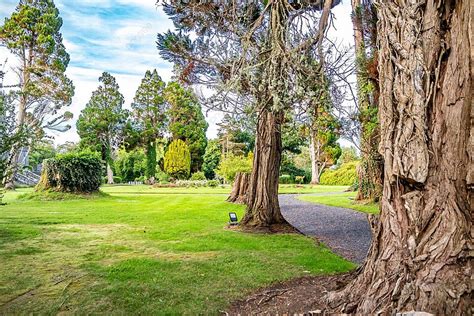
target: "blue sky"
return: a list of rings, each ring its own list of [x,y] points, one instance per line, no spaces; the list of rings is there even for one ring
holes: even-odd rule
[[[74,98],[69,110],[73,112],[76,119],[98,84],[97,80],[103,71],[107,71],[116,77],[126,101],[125,107],[129,107],[140,81],[147,69],[157,69],[162,78],[166,81],[171,80],[173,66],[160,58],[155,43],[157,34],[174,28],[172,24],[160,8],[155,5],[155,0],[56,0],[55,3],[58,8],[63,19],[63,26],[61,30],[66,48],[71,58],[67,74],[73,81],[76,88]],[[339,39],[350,44],[352,40],[352,26],[350,20],[350,1],[345,0],[343,4],[336,7],[333,11],[337,20],[338,30],[331,30],[331,37]],[[0,0],[0,23],[13,12],[19,0]],[[78,141],[78,136],[74,127],[69,132],[55,134],[56,143],[62,143],[66,141]],[[221,115],[217,113],[210,113],[207,117],[210,127],[208,131],[208,137],[215,137],[217,133],[216,123],[220,120]],[[0,48],[0,60],[2,64],[8,54],[4,48]],[[75,120],[71,125],[75,126]]]

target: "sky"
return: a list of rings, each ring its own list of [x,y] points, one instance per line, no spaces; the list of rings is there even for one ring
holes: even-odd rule
[[[70,56],[70,63],[66,73],[69,78],[75,83],[75,93],[72,103],[68,109],[74,114],[74,119],[71,123],[72,129],[63,133],[57,132],[53,135],[57,144],[79,140],[75,127],[75,121],[98,85],[98,79],[104,70],[115,76],[120,87],[120,92],[125,96],[125,107],[129,108],[137,88],[146,70],[156,69],[163,80],[170,81],[172,74],[172,65],[160,58],[156,46],[156,35],[174,28],[172,23],[160,8],[155,5],[155,0],[56,0],[55,3],[63,20],[63,26],[61,30],[65,47]],[[353,34],[350,16],[351,9],[349,0],[343,0],[343,4],[336,6],[333,10],[337,29],[331,29],[329,36],[349,45],[353,42]],[[209,125],[207,135],[209,139],[217,136],[217,124],[223,116],[219,113],[212,112],[205,115]],[[0,0],[0,23],[14,11],[19,0]],[[5,48],[0,47],[0,64],[8,57],[10,66],[15,64],[11,57]],[[5,85],[13,80],[13,74],[10,70],[5,79]]]

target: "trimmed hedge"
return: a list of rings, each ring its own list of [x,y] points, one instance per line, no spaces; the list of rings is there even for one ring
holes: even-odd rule
[[[356,170],[358,163],[357,161],[353,161],[346,163],[342,164],[338,169],[334,170],[326,170],[321,176],[320,180],[320,184],[327,185],[346,185],[350,186],[355,184],[357,180],[357,174]]]
[[[43,168],[40,181],[36,187],[36,191],[42,191],[49,190],[61,192],[84,193],[89,193],[98,191],[101,183],[102,178],[103,162],[97,153],[84,152],[78,153],[70,153],[59,155],[54,158],[48,159],[43,162]]]

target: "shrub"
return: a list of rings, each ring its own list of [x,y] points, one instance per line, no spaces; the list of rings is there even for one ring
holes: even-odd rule
[[[226,155],[228,156],[222,158],[216,171],[216,174],[220,176],[225,179],[229,183],[234,181],[236,174],[240,172],[245,173],[249,173],[252,171],[253,159],[253,154],[249,153],[248,157],[242,156],[237,156],[232,154]]]
[[[190,180],[206,180],[206,176],[205,176],[204,172],[196,172],[192,174]]]
[[[170,176],[174,178],[181,179],[187,179],[190,173],[191,157],[189,149],[185,142],[179,139],[172,142],[169,146],[164,159],[164,168],[166,173]]]
[[[123,181],[121,177],[119,176],[114,176],[113,179],[114,183],[122,183]]]
[[[207,182],[209,187],[216,187],[221,183],[217,180],[210,180]]]
[[[295,176],[295,183],[299,184],[303,184],[305,179],[305,176]]]
[[[296,183],[296,177],[302,177],[303,179],[303,183],[308,183],[311,179],[311,172],[299,168],[294,165],[293,162],[284,161],[281,166],[280,170],[280,174],[283,175],[289,175],[291,178],[291,182],[288,183]]]
[[[97,153],[87,152],[81,152],[79,153],[70,153],[58,155],[54,158],[45,160],[43,164],[43,168],[40,181],[36,187],[36,191],[40,191],[49,190],[62,192],[87,193],[98,191],[101,183],[103,163]]]
[[[169,183],[170,179],[169,175],[162,171],[158,171],[156,174],[156,181],[159,183]]]
[[[287,174],[284,174],[279,177],[279,183],[282,184],[289,184],[293,183],[293,180],[291,176]]]
[[[357,182],[357,174],[356,169],[358,162],[354,161],[353,162],[343,163],[338,169],[334,170],[325,170],[321,177],[320,183],[326,185],[348,185],[350,186]]]
[[[146,164],[146,156],[142,150],[135,150],[127,152],[123,149],[118,151],[118,156],[114,164],[115,168],[115,172],[117,176],[121,177],[123,182],[133,181],[137,178],[142,176],[145,174]]]

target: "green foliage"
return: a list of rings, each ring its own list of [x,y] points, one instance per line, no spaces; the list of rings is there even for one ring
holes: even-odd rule
[[[190,89],[186,89],[175,82],[170,82],[165,90],[165,97],[169,105],[169,130],[172,135],[173,140],[181,139],[188,145],[191,155],[191,170],[194,172],[200,170],[203,162],[203,157],[206,149],[207,143],[206,133],[208,125],[202,112],[201,106],[196,97]]]
[[[119,87],[114,77],[105,71],[99,79],[100,85],[92,94],[91,98],[84,109],[82,111],[76,124],[78,134],[81,138],[80,145],[83,148],[90,148],[91,150],[100,152],[102,160],[111,164],[112,159],[111,154],[113,149],[118,147],[123,138],[125,124],[129,113],[122,108],[124,101],[123,95],[119,91]]]
[[[207,179],[215,179],[215,171],[219,164],[221,157],[221,149],[218,140],[210,140],[207,144],[206,150],[203,158],[203,162],[202,169]]]
[[[179,139],[172,142],[169,146],[164,159],[164,168],[166,173],[172,177],[178,179],[186,179],[189,177],[191,164],[191,155],[188,147],[186,143]]]
[[[13,144],[20,141],[21,137],[20,133],[15,133],[15,115],[13,106],[9,98],[0,92],[0,179],[2,181],[5,170],[9,151],[11,150]]]
[[[120,177],[124,183],[136,180],[135,179],[144,175],[146,171],[146,157],[142,150],[138,149],[128,152],[123,149],[119,149],[116,161],[114,162],[115,170],[116,175]]]
[[[201,172],[196,172],[192,174],[190,180],[195,180],[193,181],[200,180],[198,181],[206,180],[206,176],[205,176],[204,172],[200,171]]]
[[[39,165],[45,160],[50,158],[54,158],[56,154],[56,150],[53,141],[50,139],[44,139],[34,143],[30,151],[29,158],[29,162],[30,166],[34,169]]]
[[[359,157],[354,147],[342,147],[342,152],[338,160],[337,159],[337,164],[339,165],[350,162],[359,160]]]
[[[59,131],[63,131],[71,127],[61,125],[72,118],[72,112],[62,112],[61,108],[70,105],[74,92],[74,87],[72,82],[65,74],[70,58],[63,45],[60,30],[62,26],[62,20],[52,0],[38,0],[36,1],[21,1],[11,15],[5,19],[4,24],[0,26],[0,46],[6,47],[18,60],[19,91],[15,91],[19,105],[19,128],[29,127],[29,135],[32,140],[43,136],[45,127]],[[28,112],[29,118],[25,120]]]
[[[279,177],[279,183],[282,184],[290,184],[294,182],[291,175],[285,174],[284,174]]]
[[[357,173],[356,169],[359,162],[356,161],[346,163],[342,164],[338,169],[334,170],[325,170],[321,177],[320,183],[324,185],[347,185],[349,186],[354,184],[357,180]]]
[[[165,184],[168,183],[169,183],[170,177],[169,175],[164,172],[160,170],[156,174],[156,182]]]
[[[248,157],[242,156],[237,156],[232,154],[222,157],[222,158],[216,171],[216,174],[225,179],[229,183],[233,182],[237,173],[241,172],[245,173],[249,173],[252,171],[253,159],[253,154],[249,153]]]
[[[300,168],[295,165],[295,161],[293,158],[294,154],[284,153],[282,157],[282,160],[280,168],[280,175],[286,175],[290,176],[290,179],[285,179],[286,183],[291,184],[296,183],[296,177],[303,177],[303,183],[308,183],[311,179],[311,171]],[[284,182],[279,182],[282,183]]]
[[[138,88],[132,104],[132,115],[133,121],[130,123],[134,131],[134,133],[139,139],[138,143],[146,148],[147,166],[145,175],[149,179],[155,177],[157,163],[156,140],[161,137],[164,132],[167,119],[166,113],[167,108],[164,96],[165,85],[155,68],[152,72],[147,70]]]
[[[102,162],[97,154],[89,151],[75,153],[63,154],[51,159],[45,160],[40,181],[36,187],[36,191],[42,191],[49,190],[62,192],[83,193],[88,193],[98,191],[101,182],[102,166]]]
[[[37,191],[29,193],[25,193],[18,196],[18,200],[29,201],[65,201],[69,200],[92,199],[101,198],[109,196],[108,194],[98,191],[87,193],[76,193],[60,192],[49,190],[44,190],[40,191]]]

